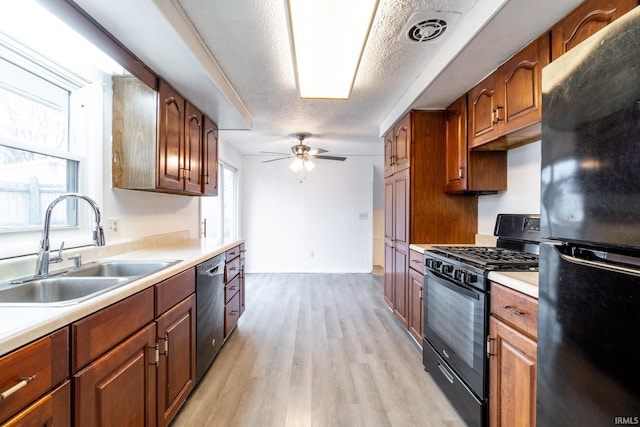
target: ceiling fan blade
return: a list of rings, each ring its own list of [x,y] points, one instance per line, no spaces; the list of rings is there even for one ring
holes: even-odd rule
[[[328,152],[327,150],[319,148],[311,150],[307,154],[316,156],[315,155]]]
[[[277,152],[265,151],[261,151],[258,153],[267,154],[271,154],[284,155],[288,155],[288,153]]]
[[[285,156],[287,157],[282,157],[268,160],[262,161],[262,163],[266,163],[280,160],[287,159],[291,158],[293,156]]]
[[[315,156],[311,156],[315,159],[335,160],[342,161],[346,160],[346,157],[335,156],[317,155],[313,155]]]

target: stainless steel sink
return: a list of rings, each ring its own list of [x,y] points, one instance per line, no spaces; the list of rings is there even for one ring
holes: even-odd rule
[[[0,306],[64,306],[78,303],[94,297],[143,277],[154,273],[180,262],[180,260],[151,261],[115,260],[113,261],[97,261],[86,264],[79,269],[57,273],[43,279],[27,278],[12,282],[0,284]]]
[[[89,263],[78,269],[64,274],[68,277],[135,277],[148,275],[154,273],[170,266],[180,261],[179,260],[163,261],[98,261]]]
[[[19,305],[23,306],[36,305],[52,305],[57,306],[75,304],[121,286],[130,281],[126,278],[108,277],[91,278],[83,277],[51,277],[13,285],[0,289],[0,305]]]

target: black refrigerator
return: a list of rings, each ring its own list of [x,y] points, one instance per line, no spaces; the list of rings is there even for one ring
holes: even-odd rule
[[[640,8],[636,8],[543,69],[541,197],[541,236],[545,239],[540,249],[540,265],[537,386],[537,425],[541,427],[560,426],[606,426],[640,424]]]

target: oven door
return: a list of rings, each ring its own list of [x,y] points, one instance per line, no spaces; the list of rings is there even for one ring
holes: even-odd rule
[[[486,294],[476,289],[464,287],[434,273],[426,270],[424,288],[424,332],[425,338],[437,352],[480,398],[485,398],[487,393],[484,380],[487,373],[486,354],[486,348],[488,308]]]

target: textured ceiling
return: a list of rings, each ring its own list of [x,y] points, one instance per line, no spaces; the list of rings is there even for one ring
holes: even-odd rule
[[[312,133],[308,145],[325,149],[336,155],[383,154],[383,142],[380,136],[410,109],[442,109],[482,79],[513,54],[550,27],[582,1],[575,0],[380,0],[376,16],[369,36],[350,99],[346,101],[300,100],[296,89],[285,10],[286,0],[109,0],[74,0],[143,61],[219,124],[221,139],[244,154],[256,154],[260,151],[287,151],[297,141],[289,135],[299,132]],[[416,11],[425,16],[437,13],[453,13],[460,16],[455,25],[433,44],[414,44],[407,42],[401,33],[408,20]]]

